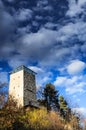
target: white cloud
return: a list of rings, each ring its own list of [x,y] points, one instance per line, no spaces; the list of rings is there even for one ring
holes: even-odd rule
[[[20,21],[29,20],[31,19],[33,14],[32,10],[28,9],[20,9],[16,14],[16,19]]]
[[[28,66],[28,68],[29,68],[35,72],[37,73],[36,78],[36,86],[37,90],[40,89],[41,86],[43,85],[43,86],[48,82],[51,80],[51,73],[50,72],[46,72],[47,70],[46,71],[42,68],[35,66]]]
[[[85,91],[83,88],[83,83],[79,84],[75,84],[77,85],[73,84],[76,86],[70,86],[66,88],[66,93],[69,94],[80,93],[84,93]],[[86,83],[85,84],[86,86]]]
[[[35,72],[38,73],[43,73],[45,71],[43,69],[36,66],[31,66],[27,67],[29,68]]]
[[[51,82],[52,80],[52,78],[51,73],[50,75],[48,71],[46,75],[45,73],[40,75],[41,76],[37,75],[36,78],[36,85],[38,89],[42,86],[44,87],[46,84]]]
[[[53,73],[46,70],[43,70],[45,71],[41,73],[41,71],[36,77],[38,86],[46,86],[44,85],[52,81]]]
[[[46,6],[42,9],[49,11],[52,11],[54,9],[50,6]]]
[[[86,116],[86,108],[82,107],[78,108],[75,108],[71,109],[75,112],[79,112],[78,113]]]
[[[77,0],[69,0],[69,9],[67,13],[67,15],[72,16],[70,17],[76,16],[76,15],[81,13],[81,11],[82,13],[84,9],[82,7],[86,2],[86,0],[78,0],[77,4],[76,1]]]
[[[51,79],[51,78],[46,76],[46,78],[45,76],[42,80],[43,83],[46,83],[50,81]]]
[[[9,2],[14,2],[14,0],[6,0]]]
[[[76,56],[76,59],[80,58],[80,53],[82,56],[85,53],[83,49],[82,50],[82,54],[81,54],[80,50],[82,45],[74,43],[75,41],[72,43],[68,43],[74,39],[71,38],[74,38],[74,35],[77,35],[78,39],[82,39],[80,40],[85,41],[86,35],[85,31],[86,25],[86,23],[82,22],[78,21],[80,22],[73,24],[74,23],[70,23],[64,26],[57,31],[52,30],[43,28],[41,28],[38,32],[34,33],[24,33],[24,35],[18,39],[17,43],[21,43],[21,46],[18,46],[17,50],[20,54],[26,58],[28,58],[34,60],[34,59],[38,61],[36,62],[39,62],[39,65],[43,65],[45,66],[50,65],[48,66],[56,65],[58,66],[60,62],[62,62],[65,58],[66,60],[75,59]],[[77,54],[78,52],[78,56]],[[54,60],[51,60],[52,59]]]
[[[6,72],[0,72],[0,82],[3,83],[8,83],[8,73]]]
[[[68,41],[71,39],[71,41],[75,34],[79,40],[82,41],[86,41],[86,23],[83,21],[79,20],[74,23],[69,23],[64,26],[58,30],[57,37],[57,41],[67,42]],[[65,44],[69,44],[67,43],[62,43]]]
[[[86,41],[81,47],[81,51],[83,52],[83,56],[86,57]]]
[[[80,73],[85,69],[86,65],[85,63],[79,60],[75,60],[71,61],[71,62],[67,67],[67,71],[68,73],[73,75],[76,74]]]
[[[52,80],[52,78],[53,74],[50,72],[45,68],[45,69],[40,67],[34,66],[28,66],[28,68],[29,68],[37,73],[36,78],[37,89],[39,89],[41,85],[42,86],[43,86]]]
[[[21,56],[17,56],[19,55],[16,56],[11,58],[12,59],[8,61],[9,66],[13,68],[13,69],[19,66],[24,65],[27,63],[26,59]]]
[[[73,4],[70,4],[70,8],[68,12],[67,11],[67,15],[68,15],[72,17],[76,15],[77,14],[81,13],[83,10],[80,6],[75,3],[71,3]]]
[[[58,66],[64,59],[68,61],[68,60],[72,59],[79,58],[79,54],[83,55],[84,53],[85,55],[85,50],[83,46],[82,48],[82,52],[80,51],[82,46],[74,41],[73,42],[74,43],[69,43],[70,41],[72,42],[72,37],[73,39],[75,34],[77,36],[79,40],[84,41],[86,41],[86,23],[79,20],[80,21],[76,21],[76,23],[69,23],[66,25],[62,27],[57,31],[52,30],[43,28],[40,28],[38,32],[34,33],[26,33],[28,32],[26,31],[31,29],[27,29],[27,27],[17,30],[22,33],[22,37],[19,39],[18,40],[16,45],[14,46],[17,46],[16,49],[20,54],[22,58],[22,56],[26,58],[26,60],[33,60],[35,59],[38,63],[39,61],[39,65],[43,65],[47,66],[47,65],[51,66],[54,65]],[[59,24],[54,24],[51,22],[50,22],[45,25],[45,26],[49,28],[53,28],[57,26]],[[25,13],[24,17],[23,17],[23,13],[19,13],[25,20],[26,18],[26,14],[28,13]],[[23,9],[21,12],[23,11],[28,12],[26,9]],[[7,53],[13,51],[8,49]],[[5,52],[6,52],[7,49],[1,49]],[[18,46],[19,42],[22,45]],[[18,58],[16,56],[17,60],[18,63]],[[19,60],[19,61],[23,61],[21,60]],[[18,65],[20,64],[19,62]],[[78,52],[78,56],[77,54]],[[34,21],[33,22],[34,24]],[[12,47],[11,48],[12,50]]]
[[[66,66],[59,69],[59,70],[61,74],[65,74],[67,76],[58,76],[54,82],[54,85],[58,87],[63,87],[63,89],[67,92],[65,93],[70,94],[72,95],[78,93],[78,94],[82,93],[81,94],[86,92],[85,90],[86,82],[85,77],[86,79],[86,75],[82,75],[83,72],[86,67],[86,63],[77,59],[78,60],[72,60],[69,65],[64,65]]]
[[[0,0],[0,12],[1,10],[2,9],[4,8],[2,1]]]
[[[38,7],[46,6],[48,3],[48,1],[46,0],[42,1],[38,1],[37,6]]]
[[[9,33],[13,33],[11,32],[14,31],[15,27],[14,18],[7,12],[3,9],[2,9],[0,13],[0,19],[1,17],[0,26],[0,34],[2,37],[1,33],[8,36]],[[3,6],[3,8],[4,8],[4,7]]]
[[[78,93],[82,93],[86,92],[85,90],[86,82],[85,77],[86,79],[86,75],[82,75],[80,76],[74,76],[70,77],[70,78],[65,76],[61,77],[61,76],[56,78],[55,82],[54,80],[54,85],[57,87],[63,87],[64,90],[65,88],[66,93],[69,94],[73,94],[71,95]]]
[[[67,79],[66,77],[57,77],[56,81],[54,83],[55,86],[62,86],[60,87],[64,86],[64,84]]]
[[[41,10],[52,11],[53,9],[51,5],[50,6],[47,0],[43,0],[45,1],[38,1],[37,4],[37,8],[33,8],[36,10],[41,11]]]
[[[55,67],[61,66],[60,63],[64,61],[65,57],[70,54],[71,48],[64,47],[60,48],[58,44],[58,42],[56,47],[52,47],[51,50],[47,51],[49,52],[49,54],[45,56],[44,61],[43,59],[40,63],[40,65],[49,66],[57,66]],[[52,59],[52,60],[51,61],[51,59]],[[64,64],[64,63],[63,62],[63,64]]]
[[[18,43],[21,43],[21,46],[19,46],[18,52],[22,54],[23,56],[28,58],[29,55],[29,61],[31,57],[33,59],[39,60],[41,61],[51,55],[49,54],[51,53],[50,50],[51,50],[53,46],[56,41],[57,32],[55,31],[50,30],[42,28],[43,29],[41,29],[36,33],[34,33],[26,34],[19,39]]]
[[[51,22],[47,22],[45,25],[46,28],[51,29],[58,27],[57,26],[57,24]]]
[[[0,71],[2,71],[2,68],[0,68]]]
[[[55,31],[50,30],[43,28],[42,28],[36,33],[26,34],[26,35],[22,37],[23,43],[24,44],[28,45],[26,46],[34,44],[35,46],[35,43],[37,47],[39,44],[39,47],[47,47],[49,45],[54,44],[52,43],[56,41],[57,32]]]

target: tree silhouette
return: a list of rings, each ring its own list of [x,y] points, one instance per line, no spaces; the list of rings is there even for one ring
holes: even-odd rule
[[[7,88],[7,83],[1,83],[0,81],[0,107],[1,109],[4,105],[6,101],[7,95],[6,86]]]
[[[60,107],[60,111],[61,117],[62,115],[65,119],[66,117],[66,115],[68,111],[68,105],[66,101],[63,96],[60,96],[59,99]]]
[[[44,89],[43,95],[44,99],[43,102],[44,100],[44,105],[45,105],[48,111],[50,111],[52,109],[56,110],[59,109],[59,102],[58,97],[59,95],[57,90],[55,90],[55,86],[53,84],[49,83],[47,84],[46,85]]]

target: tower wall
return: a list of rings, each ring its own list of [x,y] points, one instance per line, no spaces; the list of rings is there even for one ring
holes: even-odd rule
[[[10,82],[9,91],[9,95],[10,95],[15,99],[17,100],[18,104],[18,106],[26,106],[31,105],[29,104],[33,102],[33,105],[35,105],[36,97],[36,91],[35,76],[35,72],[33,72],[33,71],[29,69],[24,66],[21,66],[15,69],[15,70],[11,72],[10,77]]]
[[[33,74],[31,74],[26,71],[24,71],[24,105],[26,106],[32,101],[36,101],[36,88],[35,79],[35,75]]]
[[[23,100],[24,94],[24,73],[22,69],[21,71],[14,73],[10,75],[10,82],[9,91],[9,95],[10,95],[19,103],[17,104],[23,106],[24,104],[24,98]]]

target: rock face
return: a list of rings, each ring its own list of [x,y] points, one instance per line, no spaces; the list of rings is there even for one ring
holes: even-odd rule
[[[27,106],[31,105],[36,107],[37,106],[36,95],[36,88],[35,79],[35,75],[36,73],[24,66],[21,66],[15,69],[15,70],[10,73],[10,82],[9,91],[9,95],[10,95],[15,99],[17,100],[19,106]]]

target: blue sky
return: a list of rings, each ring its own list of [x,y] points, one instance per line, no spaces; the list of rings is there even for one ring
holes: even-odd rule
[[[30,0],[32,1],[24,0],[0,0],[0,81],[1,83],[5,82],[9,83],[9,72],[19,66],[24,65],[28,67],[38,73],[36,77],[37,81],[37,89],[49,82],[53,83],[58,91],[67,98],[69,97],[71,104],[75,104],[77,110],[82,111],[86,116],[86,105],[85,101],[86,95],[86,0]]]

